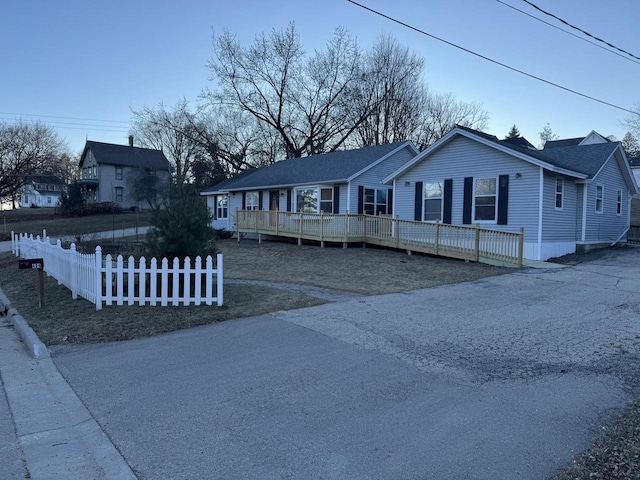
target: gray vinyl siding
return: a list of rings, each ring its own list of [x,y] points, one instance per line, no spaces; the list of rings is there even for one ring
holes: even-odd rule
[[[576,219],[578,214],[576,205],[578,197],[577,189],[582,187],[577,186],[573,178],[556,174],[552,172],[545,171],[544,176],[543,217],[542,238],[543,242],[572,242],[579,238],[580,232],[577,228]],[[556,209],[556,178],[562,178],[564,182],[563,204],[560,210]]]
[[[406,147],[380,163],[352,180],[351,183],[350,202],[349,213],[358,214],[358,187],[363,186],[367,188],[384,188],[391,189],[391,186],[382,184],[381,181],[415,157],[414,151]],[[341,202],[341,214],[346,205],[343,208]]]
[[[462,225],[464,181],[464,177],[485,178],[491,177],[497,179],[499,175],[509,175],[508,225],[482,222],[488,227],[507,231],[518,232],[520,228],[525,228],[525,242],[537,242],[538,222],[540,168],[504,153],[464,137],[456,137],[396,179],[395,206],[395,215],[407,220],[414,220],[415,182],[443,181],[452,178],[452,224]],[[520,173],[519,179],[514,175]]]
[[[613,156],[604,165],[600,171],[587,186],[587,211],[586,234],[585,242],[589,243],[606,242],[612,242],[618,238],[628,226],[628,201],[629,191],[616,160]],[[599,214],[595,212],[596,190],[597,185],[603,185],[603,213]],[[622,214],[617,216],[617,193],[618,189],[622,190]]]

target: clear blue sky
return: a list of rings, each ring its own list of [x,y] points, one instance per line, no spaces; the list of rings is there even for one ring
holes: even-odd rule
[[[258,32],[284,27],[293,20],[308,51],[321,48],[339,24],[347,27],[365,48],[371,45],[380,33],[390,33],[426,59],[425,79],[436,92],[453,92],[459,99],[481,103],[490,115],[488,131],[502,138],[514,122],[524,136],[537,145],[539,132],[547,122],[563,138],[583,136],[592,130],[621,139],[626,131],[619,121],[628,114],[562,91],[507,70],[385,20],[343,0],[308,1],[304,0],[206,0],[181,1],[155,0],[92,2],[84,0],[26,0],[3,2],[0,11],[0,45],[4,46],[0,74],[0,119],[11,121],[22,116],[24,120],[39,119],[53,125],[76,153],[83,148],[85,139],[126,144],[131,110],[162,103],[172,105],[183,96],[194,103],[202,89],[211,84],[206,64],[211,55],[212,33],[228,28],[247,46]],[[549,27],[492,0],[394,0],[360,0],[364,4],[449,41],[554,82],[628,109],[640,101],[640,66]],[[637,0],[563,0],[532,0],[535,4],[640,57],[640,37],[638,27],[640,4]],[[503,1],[535,15],[535,11],[521,0]],[[72,120],[61,117],[94,119],[98,121]]]

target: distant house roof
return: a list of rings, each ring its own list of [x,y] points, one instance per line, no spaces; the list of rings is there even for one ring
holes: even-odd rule
[[[205,194],[220,191],[260,189],[264,188],[283,187],[319,183],[345,182],[355,175],[366,169],[389,155],[406,147],[410,147],[417,155],[417,151],[411,142],[406,141],[351,150],[339,151],[280,161],[268,166],[246,171],[209,188],[200,193]]]
[[[640,156],[636,156],[632,157],[628,157],[628,160],[631,167],[640,167]]]
[[[91,141],[87,141],[79,165],[81,168],[88,153],[89,149],[98,164],[106,164],[120,166],[128,166],[145,168],[159,170],[170,170],[170,165],[163,152],[159,150],[145,148]]]
[[[28,177],[28,181],[35,183],[53,185],[66,185],[65,181],[50,172],[43,172],[32,175]]]
[[[545,150],[558,147],[575,146],[579,145],[581,141],[583,141],[585,137],[580,137],[578,138],[565,139],[557,140],[550,140],[546,142],[543,148]]]

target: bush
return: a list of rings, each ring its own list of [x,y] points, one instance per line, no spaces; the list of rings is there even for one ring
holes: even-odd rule
[[[206,204],[194,189],[188,185],[171,185],[168,202],[166,208],[155,208],[152,213],[151,220],[152,227],[145,237],[144,248],[146,255],[158,258],[166,257],[170,260],[177,257],[182,260],[186,257],[194,258],[198,256],[204,258],[208,255],[216,255],[216,233],[211,226],[212,216]]]
[[[121,207],[117,204],[112,202],[103,202],[99,203],[95,203],[84,205],[78,205],[61,211],[63,214],[70,217],[78,217],[102,214],[121,213],[122,211]]]
[[[231,239],[234,233],[235,232],[224,229],[214,229],[214,230],[216,234],[216,238],[221,240],[226,239]]]

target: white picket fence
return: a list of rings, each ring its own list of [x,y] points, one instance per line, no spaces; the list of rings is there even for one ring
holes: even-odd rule
[[[80,296],[95,304],[98,311],[104,305],[134,305],[167,306],[212,304],[223,305],[223,254],[217,254],[215,267],[211,256],[207,256],[203,264],[201,257],[196,257],[194,261],[187,257],[181,267],[179,259],[175,258],[170,268],[168,259],[164,258],[159,262],[154,257],[148,261],[143,256],[138,260],[131,256],[125,261],[120,254],[115,260],[110,254],[103,257],[101,247],[97,246],[94,254],[84,254],[76,251],[76,246],[73,242],[68,249],[63,248],[59,239],[53,244],[50,238],[23,234],[12,233],[12,252],[19,258],[43,258],[45,272],[70,290],[74,299]]]

